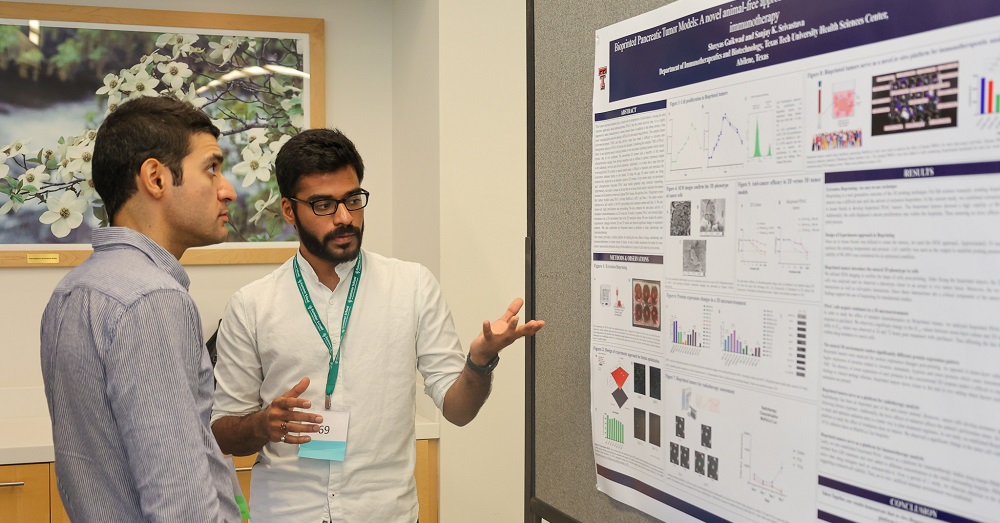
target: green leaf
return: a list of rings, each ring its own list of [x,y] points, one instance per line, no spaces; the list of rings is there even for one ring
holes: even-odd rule
[[[27,185],[22,188],[22,191],[29,194],[32,194],[38,191],[37,187],[36,187],[32,185]]]
[[[272,215],[266,219],[266,230],[269,237],[274,238],[281,234],[284,224],[284,220],[280,216]]]
[[[23,65],[37,67],[44,62],[44,55],[38,48],[33,46],[33,47],[22,51],[15,59],[19,65]]]
[[[78,64],[81,60],[81,43],[76,40],[66,40],[58,45],[56,54],[49,59],[57,67],[64,70],[75,64]]]
[[[95,205],[92,209],[93,215],[100,221],[99,227],[106,227],[109,223],[105,207],[102,205]]]
[[[275,77],[271,77],[269,80],[269,86],[275,93],[282,94],[291,88],[284,85]]]
[[[23,204],[25,201],[25,199],[23,195],[15,193],[10,195],[11,200],[19,204]]]

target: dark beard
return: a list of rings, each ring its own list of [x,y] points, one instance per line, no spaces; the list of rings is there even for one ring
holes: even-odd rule
[[[363,237],[363,225],[360,229],[352,225],[345,225],[338,228],[324,236],[322,240],[311,234],[301,225],[297,212],[294,212],[294,216],[298,233],[302,244],[308,252],[320,259],[336,265],[354,260],[359,254]],[[337,236],[353,232],[357,239],[357,247],[353,249],[346,251],[341,255],[334,254],[327,248],[327,244]]]

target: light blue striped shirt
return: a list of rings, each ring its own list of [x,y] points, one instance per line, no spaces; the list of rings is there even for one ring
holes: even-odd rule
[[[100,228],[93,233],[94,254],[59,282],[45,310],[41,327],[41,362],[49,412],[51,417],[59,493],[72,521],[240,521],[227,466],[209,426],[214,390],[211,365],[205,347],[198,310],[188,292],[189,278],[176,258],[144,235],[125,227]]]

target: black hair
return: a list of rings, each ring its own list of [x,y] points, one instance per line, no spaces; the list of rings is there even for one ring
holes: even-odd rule
[[[353,167],[360,183],[363,179],[364,167],[362,159],[353,142],[337,129],[310,129],[295,136],[282,146],[275,160],[275,172],[280,193],[284,197],[293,196],[299,179],[305,175],[335,172],[347,166]]]
[[[197,133],[208,133],[218,139],[220,132],[205,113],[189,104],[172,97],[144,97],[124,103],[104,120],[97,133],[92,161],[94,186],[104,203],[109,223],[113,223],[116,212],[137,192],[136,178],[144,161],[154,157],[171,170],[174,185],[181,185],[183,176],[182,161],[190,152],[190,137]]]

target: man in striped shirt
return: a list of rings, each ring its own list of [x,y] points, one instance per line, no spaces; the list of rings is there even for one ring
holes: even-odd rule
[[[60,496],[72,521],[240,521],[227,466],[208,425],[213,398],[212,370],[204,344],[199,313],[188,292],[189,279],[178,260],[188,248],[219,243],[227,237],[227,203],[237,197],[233,187],[221,173],[222,154],[217,141],[219,131],[204,113],[171,97],[149,98],[128,102],[106,118],[97,135],[93,157],[93,182],[105,205],[111,226],[93,231],[93,255],[64,278],[55,289],[42,317],[41,342],[42,370],[52,427]]]

